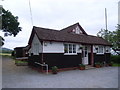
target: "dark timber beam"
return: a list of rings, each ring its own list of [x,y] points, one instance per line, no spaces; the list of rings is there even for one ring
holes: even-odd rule
[[[92,67],[94,64],[94,60],[93,49],[93,45],[91,45],[91,63]]]

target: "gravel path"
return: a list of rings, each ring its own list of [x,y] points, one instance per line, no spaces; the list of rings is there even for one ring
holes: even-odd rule
[[[60,72],[56,75],[50,74],[44,74],[36,71],[26,66],[17,66],[15,65],[13,60],[9,58],[3,58],[2,70],[2,87],[5,88],[118,88],[118,67],[105,67],[87,70],[82,71],[78,70],[72,70],[68,71]]]

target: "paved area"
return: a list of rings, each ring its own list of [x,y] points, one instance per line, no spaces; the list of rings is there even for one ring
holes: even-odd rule
[[[13,60],[9,58],[3,58],[2,61],[3,61],[2,64],[2,87],[5,88],[117,88],[118,86],[118,67],[105,67],[87,70],[82,71],[78,70],[72,70],[68,71],[60,72],[56,75],[50,74],[43,74],[29,68],[30,67],[24,66],[17,66],[15,65]]]

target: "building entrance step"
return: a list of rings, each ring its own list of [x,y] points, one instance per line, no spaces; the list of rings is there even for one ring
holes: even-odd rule
[[[93,69],[96,68],[90,65],[86,65],[85,68],[86,69]]]

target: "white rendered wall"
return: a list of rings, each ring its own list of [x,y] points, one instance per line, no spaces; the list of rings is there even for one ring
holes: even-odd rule
[[[44,41],[43,43],[43,47],[41,44],[37,36],[35,35],[33,39],[31,49],[30,48],[29,53],[33,53],[35,55],[39,55],[39,53],[42,53],[43,50],[43,53],[64,53],[64,44],[66,43],[60,42],[56,42]],[[81,53],[82,51],[78,48],[82,47],[80,46],[84,47],[84,44],[83,46],[80,44],[76,44],[76,49],[77,53]],[[93,53],[94,53],[98,52],[96,50],[96,47],[99,45],[93,45]],[[110,53],[110,49],[110,47],[109,46],[105,46],[104,49],[104,54],[107,48],[108,49],[109,49],[109,51],[106,53]],[[89,45],[87,45],[88,49],[89,54],[91,51],[91,46]],[[36,48],[35,45],[36,44],[40,45],[39,46],[39,47]],[[37,48],[39,52],[36,52],[36,50]]]
[[[62,42],[54,42],[44,41],[43,44],[43,53],[64,53],[64,46]]]
[[[60,42],[54,42],[44,41],[43,48],[43,53],[64,53],[64,44],[66,43]],[[81,50],[79,50],[80,44],[76,44],[76,49],[77,53],[81,53]],[[67,42],[66,44],[68,44]]]
[[[35,55],[39,55],[39,53],[42,53],[42,47],[41,43],[38,38],[36,34],[35,35],[33,39],[31,47],[29,52],[34,54]],[[35,45],[36,43],[38,46],[37,48]]]

